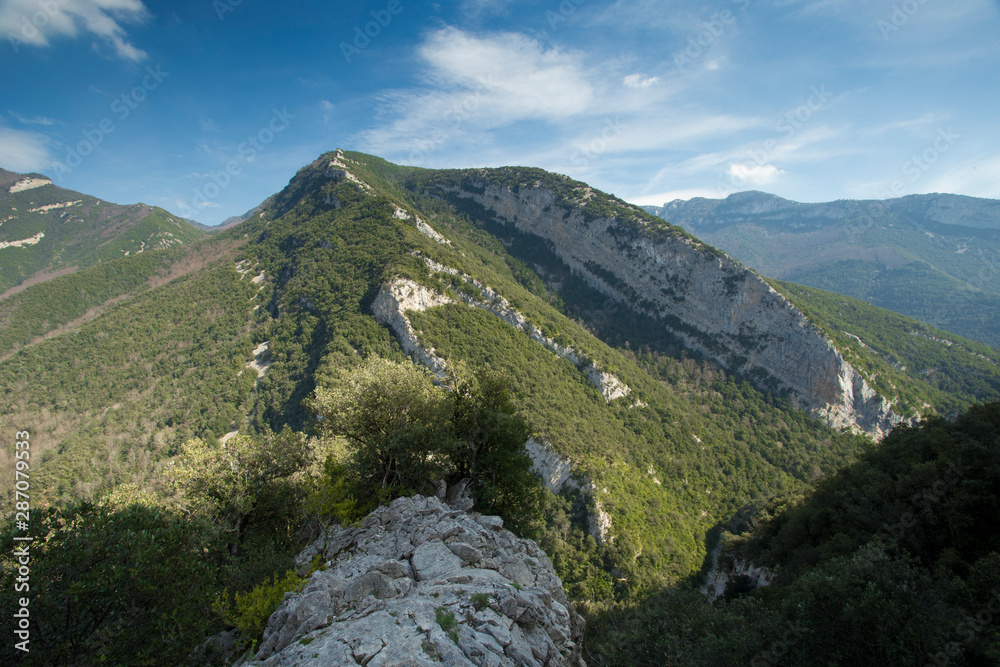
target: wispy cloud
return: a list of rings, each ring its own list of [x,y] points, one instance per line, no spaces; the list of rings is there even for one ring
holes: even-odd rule
[[[89,34],[97,37],[111,46],[119,57],[136,62],[145,59],[147,54],[130,42],[122,23],[139,23],[148,19],[149,13],[141,0],[63,0],[41,3],[36,0],[7,0],[0,4],[0,32],[6,36],[16,50],[24,45],[36,47],[49,47],[55,38],[75,38]]]
[[[928,179],[923,191],[930,192],[956,192],[980,197],[995,198],[1000,198],[1000,154],[982,156],[978,159],[967,161],[948,170],[937,178]]]
[[[51,166],[52,158],[49,148],[50,139],[39,133],[25,130],[21,130],[0,126],[0,166],[13,171],[22,172],[39,171]]]
[[[431,32],[416,52],[425,66],[423,87],[385,92],[382,97],[381,117],[386,121],[379,127],[363,133],[362,141],[371,151],[390,151],[409,150],[416,142],[436,136],[451,140],[464,134],[501,127],[523,120],[557,121],[588,111],[595,95],[579,54],[552,47],[548,49],[532,38],[516,33],[474,35],[452,27]]]
[[[332,113],[335,108],[334,104],[327,100],[321,100],[320,105],[322,109],[323,115],[323,120],[324,124],[327,124]]]
[[[54,125],[56,121],[51,118],[43,116],[27,117],[20,114],[14,111],[8,110],[9,115],[23,125],[36,125],[49,126]]]
[[[625,76],[623,82],[626,86],[632,88],[647,88],[654,85],[660,81],[659,77],[646,75],[641,73],[636,73]]]

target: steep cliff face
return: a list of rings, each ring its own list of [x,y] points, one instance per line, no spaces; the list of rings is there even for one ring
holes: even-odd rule
[[[845,360],[832,343],[791,304],[756,275],[726,255],[713,250],[688,237],[656,235],[642,228],[647,224],[639,215],[633,220],[588,216],[582,206],[561,205],[555,193],[539,185],[523,184],[515,188],[490,183],[488,176],[484,182],[448,188],[449,194],[474,201],[496,216],[497,221],[546,240],[557,256],[596,289],[639,312],[659,318],[665,327],[682,338],[688,346],[718,361],[727,369],[744,374],[765,390],[788,394],[798,405],[835,427],[853,427],[879,438],[900,420],[889,402],[874,392],[862,375]]]
[[[567,598],[547,556],[533,541],[518,538],[502,528],[502,519],[453,509],[436,498],[415,497],[398,499],[374,511],[356,527],[335,528],[301,553],[297,561],[305,565],[318,555],[329,562],[328,569],[315,572],[301,592],[289,594],[268,622],[260,649],[248,664],[264,667],[319,665],[488,665],[585,666],[580,654],[584,623]]]

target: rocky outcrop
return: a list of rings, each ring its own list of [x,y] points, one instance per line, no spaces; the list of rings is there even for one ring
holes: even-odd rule
[[[436,498],[415,497],[398,499],[376,510],[355,527],[332,529],[300,554],[298,562],[304,565],[320,554],[329,568],[313,573],[301,591],[289,594],[270,618],[258,652],[247,664],[262,667],[296,667],[308,665],[492,665],[584,665],[580,652],[584,623],[567,599],[549,560],[532,540],[520,539],[502,528],[502,519],[453,509]]]
[[[32,236],[24,239],[9,241],[0,241],[0,249],[11,247],[17,248],[35,245],[40,242],[43,237],[44,239],[45,233],[43,232],[39,232]]]
[[[539,441],[532,437],[525,443],[525,448],[532,461],[532,473],[539,477],[543,485],[557,495],[566,489],[574,489],[588,495],[592,505],[588,515],[588,531],[600,544],[609,544],[614,540],[611,531],[613,523],[610,515],[604,510],[599,498],[597,486],[587,477],[574,475],[572,463],[552,450],[548,443]]]
[[[844,359],[832,342],[761,278],[726,255],[706,247],[690,237],[658,235],[643,230],[647,223],[638,213],[633,220],[587,216],[582,208],[559,201],[555,193],[535,183],[511,187],[487,182],[449,188],[452,195],[473,200],[494,214],[498,221],[548,241],[555,255],[597,290],[641,313],[655,317],[690,347],[751,379],[763,390],[790,395],[795,403],[835,427],[854,427],[878,438],[900,421],[890,403],[873,391],[864,377]]]
[[[417,362],[427,367],[439,376],[444,376],[447,366],[446,362],[435,354],[434,348],[426,349],[421,345],[413,328],[406,314],[409,310],[422,311],[431,307],[453,303],[450,298],[411,280],[397,277],[382,286],[372,305],[372,311],[377,321],[392,328],[396,334],[404,351]]]
[[[735,586],[744,589],[754,589],[771,585],[774,576],[771,570],[764,566],[757,566],[750,562],[723,551],[721,546],[717,546],[712,554],[712,567],[699,590],[712,602],[724,596],[729,588],[732,593]]]
[[[18,181],[9,187],[8,192],[15,193],[28,190],[33,189],[47,185],[51,185],[52,181],[43,177],[28,177]]]
[[[408,212],[402,209],[397,207],[394,212],[394,218],[402,220],[409,220],[414,219],[415,225],[420,232],[440,244],[445,245],[452,245],[450,241],[443,236],[418,216],[415,217]]]

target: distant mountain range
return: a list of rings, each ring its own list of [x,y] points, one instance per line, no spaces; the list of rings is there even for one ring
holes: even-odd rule
[[[150,250],[185,244],[203,238],[206,234],[190,223],[160,208],[143,204],[119,205],[57,186],[42,174],[20,174],[0,169],[0,296],[8,289],[103,262]]]
[[[660,207],[648,206],[644,209],[682,227],[763,275],[855,297],[921,321],[994,346],[1000,346],[1000,212],[1000,201],[947,194],[912,195],[890,200],[841,200],[825,203],[797,203],[760,191],[735,193],[724,199],[675,200]]]

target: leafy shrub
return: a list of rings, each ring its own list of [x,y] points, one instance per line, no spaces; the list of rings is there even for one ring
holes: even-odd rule
[[[273,577],[270,581],[262,583],[250,591],[242,594],[237,593],[235,607],[228,615],[227,620],[236,626],[244,636],[252,641],[257,640],[262,636],[268,619],[282,602],[285,593],[299,590],[307,579],[290,570],[281,577]]]

